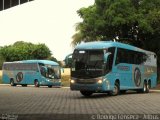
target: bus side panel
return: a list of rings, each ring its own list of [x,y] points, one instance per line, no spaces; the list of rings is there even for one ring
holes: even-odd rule
[[[40,81],[40,76],[42,76],[38,73],[40,72],[32,71],[26,71],[25,76],[26,74],[25,78],[26,76],[25,80],[26,78],[26,84],[32,84],[33,85],[34,84],[34,80],[36,80]]]
[[[25,72],[21,71],[15,71],[17,70],[13,71],[14,77],[13,76],[14,80],[14,83],[19,84],[26,84],[25,76]]]
[[[146,78],[144,74],[145,73],[144,70],[144,66],[142,65],[137,65],[133,64],[132,67],[132,83],[133,89],[138,89],[143,88],[144,80],[146,80]]]
[[[151,88],[152,88],[156,87],[157,83],[157,74],[153,73],[155,74],[152,74],[151,78],[150,76],[151,84]]]
[[[144,63],[145,69],[145,74],[148,79],[146,79],[151,81],[151,88],[156,87],[157,83],[157,59],[156,54],[151,53],[153,54],[149,53],[147,55],[147,59]]]
[[[123,90],[130,88],[128,87],[128,83],[124,83],[128,81],[124,80],[124,74],[117,72],[111,72],[107,74],[104,78],[105,82],[104,80],[103,85],[102,87],[104,91],[110,91],[114,89],[114,87],[116,80],[119,80],[120,84],[120,89]]]
[[[2,79],[3,83],[8,84],[10,83],[10,78],[13,78],[13,72],[11,72],[4,70],[2,74]]]
[[[117,65],[113,67],[113,71],[115,74],[115,78],[113,79],[118,80],[120,81],[120,88],[121,90],[126,89],[130,89],[132,86],[133,88],[132,83],[132,65],[128,64],[120,63],[121,64],[117,64]]]
[[[151,88],[156,87],[157,83],[157,68],[153,66],[146,66],[144,67],[145,71],[144,69],[145,73],[145,77],[146,79],[151,81]]]
[[[112,72],[108,73],[105,77],[104,75],[104,81],[102,87],[103,91],[108,91],[113,90],[115,81],[116,77],[115,79],[116,74]]]

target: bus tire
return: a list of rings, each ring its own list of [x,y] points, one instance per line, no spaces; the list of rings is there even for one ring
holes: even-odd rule
[[[10,80],[10,85],[12,86],[16,86],[16,84],[15,84],[13,79]]]
[[[27,87],[27,84],[22,84],[22,87]]]
[[[148,90],[150,90],[151,86],[151,80],[149,80],[148,83]]]
[[[80,92],[83,96],[88,97],[92,95],[94,93],[90,91],[80,91]]]
[[[144,82],[142,92],[143,93],[149,93],[149,86],[147,82],[145,80]]]
[[[145,81],[144,80],[143,88],[139,90],[136,91],[139,93],[149,93],[149,86],[147,82]]]
[[[127,90],[120,90],[120,94],[125,94]]]
[[[120,91],[120,88],[118,82],[116,82],[114,86],[113,92],[112,90],[111,92],[110,90],[109,95],[114,96],[118,95]]]
[[[35,87],[39,87],[39,83],[38,80],[35,80],[34,83]]]
[[[149,83],[146,83],[146,92],[144,93],[149,93],[150,87]]]
[[[52,85],[48,85],[48,88],[52,88]]]

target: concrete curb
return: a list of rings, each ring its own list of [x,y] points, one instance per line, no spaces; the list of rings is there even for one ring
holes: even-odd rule
[[[63,87],[61,88],[65,88],[69,89],[71,87]]]
[[[160,92],[160,89],[150,89],[150,92]],[[71,87],[62,87],[64,86],[60,87],[55,87],[57,86],[54,87],[53,85],[53,88],[62,88],[69,89]],[[0,86],[10,86],[10,84],[0,84]],[[34,85],[28,85],[30,88],[31,86],[34,87]]]
[[[64,89],[68,88],[67,89],[71,87],[61,87],[57,86],[59,87],[54,86],[51,88],[66,88]],[[0,84],[0,86],[10,86],[10,84]],[[28,85],[28,87],[34,87],[34,85]],[[19,86],[21,86],[20,84]],[[42,85],[41,87],[43,87]]]
[[[10,86],[10,84],[0,84],[0,86]]]
[[[150,92],[160,92],[160,90],[150,90]]]

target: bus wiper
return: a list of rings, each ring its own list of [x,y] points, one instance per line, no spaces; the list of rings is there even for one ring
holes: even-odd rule
[[[98,62],[97,60],[94,65],[94,69],[96,70],[96,66]]]

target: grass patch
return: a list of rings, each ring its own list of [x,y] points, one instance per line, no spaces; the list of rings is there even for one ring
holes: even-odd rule
[[[62,86],[65,87],[69,87],[70,85],[70,75],[62,75],[62,80],[61,78],[62,82]],[[0,76],[0,84],[2,84],[2,76]]]
[[[160,80],[158,80],[158,84],[160,84]]]
[[[62,82],[62,86],[65,87],[69,87],[70,85],[70,75],[62,75],[62,79],[61,77]]]
[[[0,76],[0,84],[2,84],[2,76]]]

